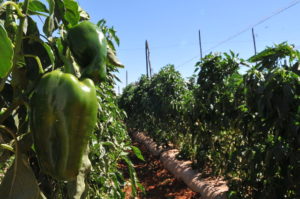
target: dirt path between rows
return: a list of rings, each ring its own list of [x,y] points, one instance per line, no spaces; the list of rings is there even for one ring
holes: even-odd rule
[[[193,191],[186,186],[183,182],[178,180],[174,178],[174,176],[165,169],[162,164],[157,158],[152,156],[146,149],[146,147],[142,146],[135,142],[134,145],[140,148],[145,159],[145,162],[138,159],[132,153],[130,156],[131,160],[132,160],[136,170],[138,178],[145,189],[146,193],[139,192],[137,199],[201,199],[200,194]],[[126,195],[126,199],[130,199],[130,195],[131,191],[130,187],[125,188]],[[121,164],[120,167],[123,170],[126,166]],[[127,175],[125,174],[126,177],[128,177]]]

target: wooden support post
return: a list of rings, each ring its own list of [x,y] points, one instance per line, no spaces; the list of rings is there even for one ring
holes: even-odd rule
[[[152,75],[152,70],[150,58],[150,51],[148,41],[146,40],[145,48],[146,56],[146,64],[147,76],[149,79],[149,74],[151,79]]]
[[[252,35],[254,47],[254,51],[255,55],[257,54],[256,45],[255,35],[254,32],[254,28],[252,28]]]
[[[198,33],[200,34],[198,34],[199,36],[199,40],[200,54],[200,58],[202,61],[203,56],[202,51],[202,45],[201,38],[201,34],[200,29]]]
[[[148,44],[147,39],[145,43],[145,48],[146,62],[146,72],[147,78],[149,78],[148,67],[149,67],[148,64]]]

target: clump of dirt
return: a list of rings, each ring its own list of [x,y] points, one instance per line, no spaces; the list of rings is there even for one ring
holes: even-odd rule
[[[146,147],[142,146],[135,142],[134,145],[140,148],[144,157],[145,161],[139,160],[135,155],[131,153],[130,157],[133,162],[134,163],[138,178],[145,189],[145,194],[140,190],[136,199],[201,199],[200,194],[193,191],[186,186],[183,182],[178,180],[169,172],[165,169],[162,164],[158,159],[159,158],[154,157],[147,151]],[[124,191],[125,191],[126,195],[126,199],[130,199],[131,191],[131,187],[126,187]],[[125,165],[121,163],[120,167],[124,172],[125,177],[129,177],[127,172],[125,169]]]

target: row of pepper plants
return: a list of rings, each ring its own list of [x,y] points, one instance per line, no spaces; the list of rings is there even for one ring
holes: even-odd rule
[[[189,159],[193,160],[193,166],[205,175],[215,175],[225,177],[229,184],[228,198],[300,198],[300,192],[300,76],[300,53],[287,43],[282,43],[268,48],[247,60],[242,60],[235,52],[210,54],[196,63],[195,75],[185,80],[172,64],[164,67],[150,79],[143,75],[137,82],[127,85],[119,99],[119,105],[127,112],[126,124],[131,131],[143,131],[163,146],[175,147],[181,150],[177,158]]]
[[[138,157],[142,159],[139,149],[131,145],[123,120],[126,115],[118,106],[114,89],[118,68],[124,66],[117,60],[115,45],[119,45],[119,39],[114,28],[108,27],[105,20],[101,20],[96,24],[90,23],[90,16],[73,0],[52,0],[42,1],[38,0],[10,1],[0,0],[0,119],[0,198],[13,199],[68,198],[72,199],[97,198],[125,198],[123,188],[131,185],[134,196],[138,187],[142,188],[138,182],[133,165],[128,155],[129,151],[134,151]],[[128,165],[129,181],[124,178],[123,173],[117,168],[121,160]]]

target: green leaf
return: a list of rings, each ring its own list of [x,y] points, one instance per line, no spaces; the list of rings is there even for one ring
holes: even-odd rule
[[[258,62],[256,66],[258,70],[269,69],[273,69],[279,66],[280,66],[280,64],[279,60],[283,60],[288,57],[290,62],[292,62],[296,59],[299,58],[299,53],[298,51],[294,49],[294,46],[287,44],[289,43],[284,42],[272,47],[268,47],[264,50],[256,55],[249,58],[248,61],[253,62]]]
[[[63,17],[65,13],[65,8],[63,0],[56,0],[55,3],[55,15],[58,21],[64,20],[63,19]]]
[[[143,185],[139,182],[135,183],[137,184],[137,186],[140,190],[141,191],[142,191],[145,195],[146,191]]]
[[[45,5],[41,2],[37,0],[30,0],[29,5],[29,11],[34,12],[34,13],[37,12],[49,13],[49,11]]]
[[[88,13],[80,7],[79,6],[80,19],[83,20],[90,20],[90,17]]]
[[[137,158],[138,158],[143,161],[145,161],[145,160],[139,148],[135,147],[136,146],[131,146],[132,149]]]
[[[52,34],[55,29],[54,12],[55,4],[54,0],[47,0],[49,5],[49,14],[51,14],[47,17],[43,27],[43,31],[48,37],[52,35]]]
[[[101,27],[102,28],[106,26],[106,20],[104,19],[102,19],[97,22],[97,26]]]
[[[118,37],[116,36],[116,32],[113,27],[111,28],[109,28],[109,32],[112,38],[114,39],[118,46],[120,45],[120,41]]]
[[[80,18],[79,6],[78,6],[77,2],[76,2],[73,0],[65,0],[64,2],[65,8],[65,12],[64,19],[69,22],[72,26],[75,25],[79,22]]]
[[[108,50],[107,53],[108,53],[107,56],[109,63],[110,63],[115,66],[117,66],[123,68],[124,68],[124,66],[118,59],[115,54],[113,50],[108,46],[107,49]]]
[[[6,31],[2,25],[0,24],[0,63],[0,77],[2,78],[8,75],[8,74],[12,67],[13,61],[12,63],[13,58],[13,54],[14,54],[13,50],[13,46],[11,41],[8,36]]]
[[[8,150],[12,152],[14,152],[13,146],[12,148],[10,145],[6,144],[0,144],[0,148]]]
[[[105,142],[100,143],[104,146],[110,146],[115,147],[115,144],[113,142],[107,141]]]
[[[127,164],[129,172],[131,182],[132,194],[135,197],[137,193],[137,188],[136,184],[138,181],[136,177],[136,172],[135,174],[134,166],[130,159],[128,157],[124,156],[122,158]]]
[[[27,20],[27,27],[26,36],[30,35],[34,35],[38,37],[39,37],[39,30],[36,23],[32,18],[28,16],[26,22]]]
[[[0,186],[0,198],[13,199],[41,199],[45,198],[45,197],[40,190],[36,180],[33,172],[28,163],[28,157],[24,154],[20,152],[17,152],[18,155],[17,155],[14,163],[8,170]]]
[[[54,65],[55,57],[53,52],[51,48],[47,43],[43,42],[42,44],[45,49],[46,50],[52,65],[53,67]]]
[[[53,0],[47,0],[47,1],[49,5],[49,13],[52,14],[54,13],[55,5],[55,1]]]
[[[55,29],[55,25],[54,18],[53,16],[55,15],[51,14],[53,15],[48,16],[46,19],[45,23],[43,27],[43,31],[48,37],[51,36]]]

